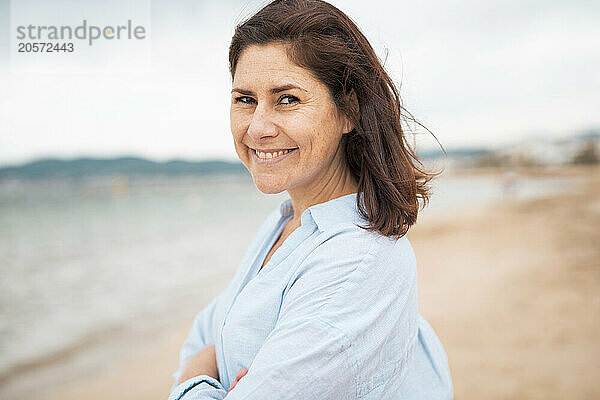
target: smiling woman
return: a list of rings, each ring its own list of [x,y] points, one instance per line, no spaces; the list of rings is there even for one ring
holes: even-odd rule
[[[275,0],[237,27],[230,47],[230,69],[232,77],[230,120],[236,152],[251,174],[258,189],[265,193],[287,192],[290,196],[264,220],[229,286],[197,315],[181,352],[179,370],[175,372],[170,399],[392,399],[452,399],[452,386],[445,351],[430,325],[418,314],[415,254],[405,234],[416,221],[420,200],[428,201],[428,181],[434,176],[418,168],[418,160],[406,141],[400,124],[401,108],[397,91],[365,37],[344,12],[321,0]]]

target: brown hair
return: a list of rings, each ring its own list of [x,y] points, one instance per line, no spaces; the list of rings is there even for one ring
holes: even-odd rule
[[[313,75],[328,87],[331,96],[339,111],[345,114],[354,124],[355,128],[342,136],[345,157],[350,170],[358,185],[357,207],[364,218],[369,221],[369,226],[361,228],[378,231],[385,236],[401,237],[406,234],[410,226],[416,222],[419,209],[419,198],[423,203],[423,208],[428,203],[430,194],[429,180],[440,173],[427,172],[406,139],[401,124],[401,117],[406,117],[397,89],[383,67],[371,45],[354,22],[344,13],[332,5],[322,0],[274,0],[236,27],[229,49],[229,63],[232,80],[242,50],[251,45],[265,45],[277,42],[285,44],[289,58],[298,65],[311,71]]]

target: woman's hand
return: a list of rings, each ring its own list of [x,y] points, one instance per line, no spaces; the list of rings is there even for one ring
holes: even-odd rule
[[[232,382],[231,382],[228,392],[232,390],[242,377],[245,376],[248,371],[247,369],[243,368],[239,370],[236,379]]]
[[[213,345],[209,345],[187,360],[182,369],[178,384],[179,384],[193,377],[201,375],[207,375],[219,380],[219,376],[216,359],[215,346]]]

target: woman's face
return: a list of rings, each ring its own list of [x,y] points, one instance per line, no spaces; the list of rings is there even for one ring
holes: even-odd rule
[[[281,43],[261,46],[249,46],[241,53],[234,76],[230,114],[231,128],[237,154],[250,172],[258,189],[265,193],[276,193],[292,189],[298,191],[319,191],[327,185],[333,185],[336,175],[344,175],[345,162],[340,146],[341,135],[351,130],[351,126],[346,118],[339,115],[326,86],[318,80],[307,70],[294,64],[288,58],[284,47]]]

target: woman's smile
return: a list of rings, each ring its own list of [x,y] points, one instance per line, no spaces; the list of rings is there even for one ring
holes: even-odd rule
[[[279,162],[285,159],[292,153],[298,149],[297,146],[296,148],[286,149],[254,149],[250,148],[252,155],[253,161],[259,164],[267,165],[271,165]]]

